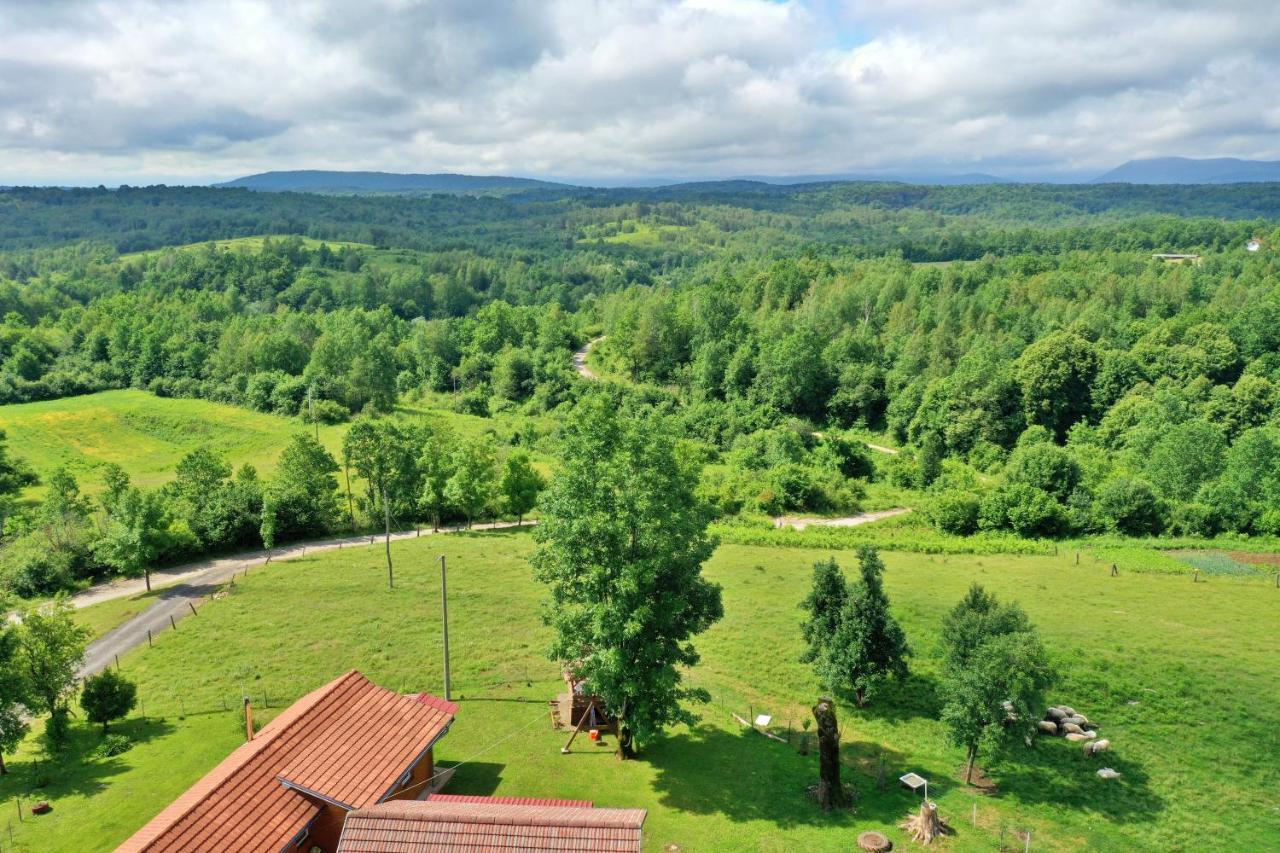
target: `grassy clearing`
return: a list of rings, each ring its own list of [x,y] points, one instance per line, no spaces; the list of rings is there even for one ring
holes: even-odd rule
[[[0,427],[6,431],[11,450],[43,475],[58,466],[66,466],[81,482],[82,489],[92,494],[102,488],[102,467],[109,462],[122,465],[138,485],[153,487],[168,481],[177,462],[190,451],[204,445],[224,455],[236,465],[251,463],[262,473],[273,471],[278,456],[292,434],[307,427],[298,421],[237,407],[193,399],[160,398],[143,391],[128,389],[41,402],[0,407]],[[320,427],[321,439],[332,452],[339,450],[344,426]],[[36,485],[29,496],[39,496],[42,487]]]
[[[102,468],[108,463],[121,464],[137,484],[149,488],[171,480],[176,463],[188,452],[203,446],[222,454],[236,467],[249,462],[264,476],[273,472],[281,451],[294,433],[315,428],[298,420],[198,399],[160,398],[142,390],[127,389],[41,402],[0,406],[0,424],[15,455],[26,460],[38,473],[46,474],[55,467],[65,466],[77,477],[84,492],[92,494],[102,489]],[[396,415],[410,420],[424,418],[446,422],[463,437],[492,430],[503,445],[532,420],[541,435],[552,432],[555,424],[548,419],[531,419],[515,413],[501,413],[490,419],[450,411],[443,396],[433,396],[399,406]],[[339,460],[346,424],[320,426],[319,439]],[[44,488],[38,485],[28,491],[27,498],[39,498]]]
[[[205,249],[211,245],[220,250],[229,251],[260,252],[266,240],[279,241],[289,239],[293,236],[280,234],[235,238],[202,242],[158,249],[127,253],[120,256],[122,260],[129,260],[164,254],[173,251],[185,252]],[[304,248],[315,250],[324,242],[334,251],[344,247],[353,248],[373,249],[373,245],[347,241],[324,241],[307,237],[301,237]]]
[[[15,827],[19,851],[101,850],[118,843],[231,749],[239,737],[235,706],[242,691],[253,695],[260,716],[351,667],[396,690],[441,689],[438,576],[433,557],[449,554],[455,696],[462,704],[457,724],[438,749],[442,761],[463,761],[451,791],[591,798],[601,805],[646,807],[649,848],[675,843],[687,850],[848,850],[855,832],[875,827],[906,843],[894,826],[915,800],[891,782],[909,769],[928,777],[942,812],[959,829],[948,850],[990,850],[1028,827],[1038,850],[1192,850],[1203,832],[1221,833],[1233,850],[1265,850],[1280,832],[1280,816],[1268,801],[1280,781],[1280,710],[1274,702],[1275,620],[1280,594],[1262,581],[1217,577],[1195,586],[1182,576],[1129,573],[1110,579],[1105,566],[1064,553],[1058,556],[887,554],[886,586],[916,651],[913,677],[860,712],[841,706],[846,760],[861,794],[857,814],[820,815],[803,793],[816,777],[816,756],[739,729],[728,713],[770,713],[779,734],[799,728],[820,688],[799,662],[798,601],[803,597],[812,561],[828,551],[722,545],[706,569],[724,588],[726,618],[698,641],[704,660],[690,678],[714,696],[699,725],[647,746],[640,761],[619,764],[602,748],[584,745],[570,757],[557,753],[565,735],[550,731],[545,702],[560,689],[557,670],[540,654],[548,636],[536,617],[540,591],[529,576],[527,531],[397,542],[398,587],[386,591],[376,549],[324,553],[266,568],[123,662],[124,671],[139,681],[147,717],[126,724],[138,745],[117,759],[83,761],[96,738],[83,730],[74,756],[63,768],[34,770],[30,744],[0,787],[0,799],[29,789],[38,774],[51,779],[38,793],[55,804],[51,814]],[[1116,752],[1089,763],[1066,741],[1053,740],[984,766],[1000,789],[984,795],[957,782],[961,753],[946,744],[938,713],[937,627],[943,614],[975,578],[1003,597],[1017,598],[1040,627],[1064,677],[1050,701],[1072,704],[1100,723]],[[1103,783],[1093,772],[1105,763],[1125,774],[1117,783]],[[889,786],[877,793],[873,775],[882,757]]]

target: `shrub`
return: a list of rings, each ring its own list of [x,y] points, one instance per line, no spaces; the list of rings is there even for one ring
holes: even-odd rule
[[[1272,508],[1263,512],[1254,524],[1255,529],[1259,534],[1274,536],[1280,536],[1280,509]]]
[[[1221,529],[1221,518],[1213,507],[1200,503],[1182,503],[1173,507],[1169,515],[1168,529],[1173,535],[1195,537],[1212,537]]]
[[[922,508],[923,515],[939,530],[945,533],[964,535],[971,534],[977,530],[980,501],[978,496],[970,492],[956,491],[949,491],[939,494]]]
[[[344,422],[350,419],[350,411],[342,404],[330,399],[320,399],[315,401],[309,406],[302,406],[300,413],[306,422],[318,422],[324,424],[335,424]]]
[[[1164,528],[1163,507],[1151,487],[1143,481],[1127,478],[1114,478],[1103,485],[1095,502],[1095,513],[1109,529],[1131,536],[1156,535]]]
[[[120,734],[107,734],[93,751],[94,758],[110,758],[127,752],[134,745],[129,738]]]
[[[84,681],[80,700],[81,706],[90,722],[102,724],[104,736],[110,721],[124,717],[135,707],[137,699],[137,689],[135,684],[122,676],[115,670],[109,668],[99,673],[88,677]]]
[[[1080,467],[1066,450],[1053,444],[1037,442],[1028,444],[1020,444],[1011,456],[1006,467],[1006,482],[1011,483],[1022,483],[1049,494],[1060,502],[1064,502],[1080,481]]]
[[[1066,514],[1060,505],[1045,492],[1025,484],[1006,484],[989,493],[980,503],[978,522],[980,528],[986,530],[1009,529],[1021,536],[1034,537],[1050,537],[1062,534],[1067,526]]]

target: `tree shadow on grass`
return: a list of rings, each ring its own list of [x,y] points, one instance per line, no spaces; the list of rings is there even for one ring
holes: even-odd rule
[[[498,789],[505,764],[489,762],[470,762],[460,765],[456,762],[442,762],[436,766],[436,773],[454,766],[458,768],[446,786],[446,793],[485,796],[490,796]]]
[[[1150,778],[1140,763],[1113,753],[1103,753],[1092,759],[1085,759],[1076,744],[1047,742],[1039,745],[1023,762],[1002,762],[993,771],[1002,794],[1007,793],[1025,803],[1048,804],[1063,808],[1098,814],[1108,819],[1130,823],[1155,821],[1166,806],[1164,798],[1150,787]],[[1120,779],[1106,780],[1098,777],[1097,770],[1108,766],[1121,774]]]
[[[917,673],[912,671],[905,680],[888,679],[879,686],[864,708],[855,708],[852,694],[840,696],[846,706],[859,717],[894,722],[904,722],[916,718],[939,719],[943,704],[940,694],[940,682],[934,675]]]
[[[653,787],[664,807],[697,814],[720,814],[734,822],[767,821],[781,828],[804,826],[847,826],[868,821],[895,823],[915,802],[909,793],[899,790],[892,772],[904,763],[903,755],[871,744],[847,743],[842,746],[843,779],[858,790],[854,811],[822,812],[808,794],[808,788],[818,782],[817,739],[812,736],[810,754],[802,755],[795,747],[767,739],[748,729],[733,732],[704,725],[645,747],[640,757],[657,771]],[[876,791],[873,764],[882,753],[886,769],[886,791]]]
[[[6,780],[11,788],[20,791],[27,799],[55,801],[59,798],[72,795],[93,795],[105,790],[110,778],[131,769],[129,751],[115,756],[99,756],[95,752],[103,741],[100,726],[73,725],[68,746],[64,754],[54,757],[39,755],[9,763],[11,774]],[[112,725],[109,734],[126,736],[134,746],[172,733],[175,727],[163,719],[135,717]],[[39,728],[43,723],[37,723],[33,728]]]

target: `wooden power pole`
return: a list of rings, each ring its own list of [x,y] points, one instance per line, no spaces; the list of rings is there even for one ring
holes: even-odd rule
[[[445,555],[439,557],[441,576],[442,612],[444,665],[443,673],[444,681],[444,697],[447,701],[451,701],[451,680],[447,595],[447,582],[446,559]]]

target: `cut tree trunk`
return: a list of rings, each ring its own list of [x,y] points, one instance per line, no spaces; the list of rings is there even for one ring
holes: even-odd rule
[[[922,802],[918,814],[908,818],[901,826],[911,836],[912,840],[925,845],[929,844],[938,836],[951,833],[950,827],[938,816],[936,804],[927,800]]]
[[[636,754],[634,746],[634,741],[633,734],[629,726],[624,725],[620,725],[619,729],[618,744],[618,754],[620,760],[629,760],[634,758]]]
[[[813,708],[813,713],[816,720],[819,745],[820,775],[816,796],[819,806],[825,811],[848,806],[848,800],[840,778],[839,743],[839,733],[833,700],[823,696]]]

